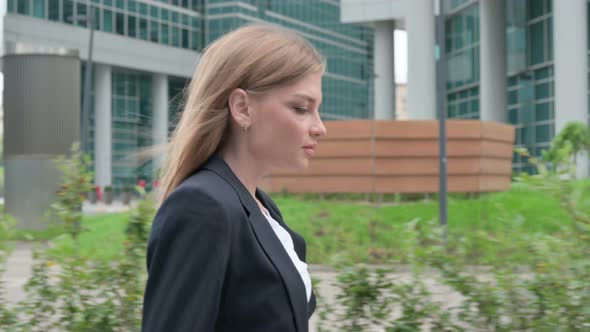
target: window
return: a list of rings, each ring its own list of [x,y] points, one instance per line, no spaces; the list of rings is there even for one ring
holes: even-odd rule
[[[125,18],[124,14],[120,13],[116,13],[116,33],[120,35],[125,35]]]
[[[84,3],[77,2],[76,5],[76,11],[77,9],[76,15],[83,16],[87,15],[87,5]],[[77,26],[86,27],[87,25],[87,21],[84,19],[80,19],[82,20],[77,20],[76,24]]]
[[[129,15],[127,18],[127,24],[128,22],[127,29],[127,36],[135,38],[137,35],[137,20],[135,16]]]
[[[150,40],[153,42],[158,42],[158,32],[159,24],[155,21],[151,21],[150,24]]]
[[[40,18],[45,18],[45,1],[43,0],[33,0],[33,16]]]
[[[17,2],[17,11],[19,14],[30,15],[30,4],[29,0],[16,0]]]
[[[148,23],[147,19],[143,18],[140,18],[139,21],[139,35],[140,39],[144,40],[148,40]]]
[[[48,16],[49,20],[56,21],[60,21],[60,1],[58,0],[48,0]]]
[[[67,23],[68,24],[72,24],[71,16],[74,14],[74,5],[72,0],[62,0],[63,2],[63,22]]]
[[[103,11],[103,20],[102,24],[101,29],[102,30],[106,32],[113,32],[113,15],[112,11],[105,9]]]
[[[166,24],[162,24],[160,25],[161,31],[161,36],[160,43],[167,45],[169,44],[169,26]]]

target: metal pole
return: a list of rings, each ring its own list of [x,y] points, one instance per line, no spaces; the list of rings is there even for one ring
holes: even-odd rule
[[[444,240],[446,241],[447,235],[447,167],[446,144],[446,109],[445,105],[446,97],[446,83],[447,73],[446,66],[445,33],[445,24],[444,5],[443,0],[438,0],[438,12],[436,18],[436,32],[437,45],[436,49],[437,73],[437,108],[439,120],[439,211],[439,221],[440,225],[443,229]]]
[[[86,18],[86,21],[90,28],[89,46],[88,53],[87,63],[85,69],[84,95],[83,97],[82,120],[82,125],[81,148],[84,153],[88,153],[88,147],[89,125],[90,103],[90,91],[92,71],[93,40],[95,17],[94,12],[94,8],[91,6],[89,6],[89,13]]]

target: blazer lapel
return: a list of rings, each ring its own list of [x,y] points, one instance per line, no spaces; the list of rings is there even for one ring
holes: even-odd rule
[[[305,243],[301,244],[300,242],[305,240],[296,241],[297,237],[301,238],[301,236],[293,231],[284,221],[278,213],[274,209],[271,203],[267,200],[267,196],[260,193],[260,191],[257,191],[257,196],[259,200],[261,200],[266,207],[272,207],[268,210],[271,215],[291,236],[293,240],[294,249],[301,260],[305,255]],[[316,297],[312,288],[311,296],[309,301],[307,303],[307,315],[308,319],[311,317],[315,310],[317,303]]]
[[[307,303],[305,287],[295,267],[279,239],[278,239],[268,221],[258,207],[254,199],[240,181],[227,164],[218,155],[213,155],[210,159],[203,167],[216,173],[226,180],[234,189],[237,193],[248,215],[251,226],[261,246],[279,273],[287,290],[290,303],[294,314],[297,331],[308,332],[308,303]],[[272,214],[274,219],[279,217]]]

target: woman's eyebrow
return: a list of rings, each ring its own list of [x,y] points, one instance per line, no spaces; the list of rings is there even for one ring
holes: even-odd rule
[[[315,103],[317,102],[315,98],[312,97],[307,94],[303,93],[297,93],[292,96],[297,97],[303,99],[304,99],[311,103]]]

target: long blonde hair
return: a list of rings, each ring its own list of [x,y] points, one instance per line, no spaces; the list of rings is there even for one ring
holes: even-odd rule
[[[160,181],[162,192],[161,201],[162,203],[179,184],[197,170],[221,147],[229,131],[229,118],[228,99],[231,92],[237,88],[257,92],[262,92],[292,83],[312,73],[325,70],[325,60],[309,42],[293,31],[271,25],[250,25],[230,32],[208,46],[202,56],[188,89],[188,95],[181,118],[169,142]]]

